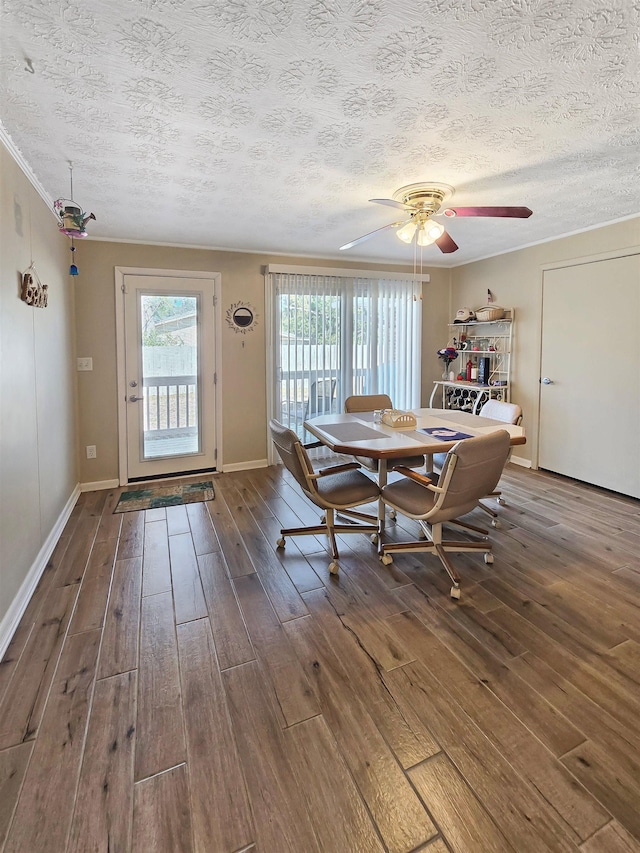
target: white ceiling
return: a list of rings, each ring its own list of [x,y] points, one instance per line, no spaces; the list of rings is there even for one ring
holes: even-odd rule
[[[639,62],[640,0],[362,0],[2,0],[1,113],[6,133],[52,199],[69,194],[68,160],[74,161],[74,199],[98,218],[89,227],[91,236],[349,259],[412,263],[414,251],[389,231],[339,255],[338,246],[397,219],[394,209],[368,203],[370,197],[388,197],[402,185],[429,179],[454,185],[456,205],[526,205],[535,212],[530,219],[459,219],[444,221],[461,250],[447,257],[434,246],[424,249],[423,262],[446,267],[640,213],[640,83]]]

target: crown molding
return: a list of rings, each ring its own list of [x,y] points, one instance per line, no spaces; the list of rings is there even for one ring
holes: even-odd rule
[[[53,207],[54,201],[44,188],[26,160],[7,132],[2,122],[0,120],[0,140],[16,163],[20,168],[33,187],[40,196],[47,206],[54,218],[58,218]]]

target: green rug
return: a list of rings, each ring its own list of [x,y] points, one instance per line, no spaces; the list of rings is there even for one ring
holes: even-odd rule
[[[215,496],[212,480],[182,485],[152,487],[124,492],[121,496],[113,512],[118,513],[180,505],[185,504],[213,500]]]

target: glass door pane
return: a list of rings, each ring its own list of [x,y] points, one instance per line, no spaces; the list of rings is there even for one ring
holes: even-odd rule
[[[142,357],[143,419],[143,440],[142,459],[147,460],[201,453],[200,423],[199,347],[198,297],[175,294],[156,294],[142,293],[140,299],[140,326]]]

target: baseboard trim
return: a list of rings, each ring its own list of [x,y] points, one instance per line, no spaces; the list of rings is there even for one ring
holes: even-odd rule
[[[224,464],[223,471],[226,472],[234,472],[268,467],[268,463],[267,459],[262,459],[258,460],[249,461],[238,463]]]
[[[23,615],[44,570],[66,524],[81,492],[80,484],[77,484],[52,529],[48,535],[9,608],[0,623],[0,660],[2,659]]]
[[[80,484],[80,491],[84,493],[85,492],[116,488],[120,486],[118,478],[114,479],[83,483]]]
[[[532,468],[532,461],[521,457],[513,456],[513,454],[510,458],[510,462],[524,468]]]

